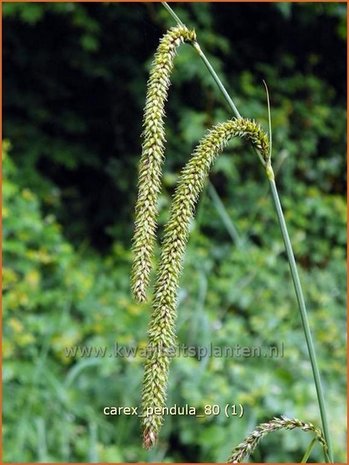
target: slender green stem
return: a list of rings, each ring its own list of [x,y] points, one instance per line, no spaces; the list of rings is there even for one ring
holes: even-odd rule
[[[300,313],[305,337],[311,364],[318,400],[324,434],[329,450],[329,455],[332,462],[332,452],[326,412],[322,385],[319,371],[317,363],[315,350],[310,329],[304,298],[297,268],[292,247],[282,209],[276,185],[274,179],[269,179],[272,196],[274,203],[288,259]]]
[[[196,50],[206,66],[217,85],[221,91],[232,110],[237,118],[241,118],[241,116],[233,101],[226,90],[220,79],[202,50],[197,42],[193,42],[193,46]],[[162,2],[164,6],[171,15],[176,21],[179,24],[183,26],[183,22],[180,19],[172,9],[166,2]]]
[[[163,5],[174,19],[179,25],[184,26],[184,24],[181,20],[172,9],[168,4],[167,2],[162,2]]]
[[[313,376],[316,389],[323,430],[329,451],[329,457],[325,457],[331,462],[333,462],[332,448],[328,425],[325,405],[322,385],[308,319],[303,293],[291,244],[280,202],[272,168],[270,164],[266,165],[257,151],[262,164],[266,169],[266,173],[269,180],[272,196],[277,214],[286,250],[300,313],[302,324],[312,368]],[[218,76],[197,42],[192,44],[197,51],[227,102],[233,112],[237,118],[242,118],[235,105]],[[164,6],[178,23],[184,25],[178,17],[167,3],[163,2]]]
[[[208,191],[218,212],[231,238],[237,247],[241,247],[243,243],[235,226],[229,216],[217,192],[212,183],[208,183]]]
[[[202,60],[206,66],[217,85],[221,91],[232,110],[237,118],[241,118],[241,116],[235,105],[233,101],[227,92],[225,88],[220,79],[213,68],[206,56],[197,42],[193,42],[193,46],[197,51]]]
[[[306,463],[309,458],[309,457],[314,446],[317,440],[317,439],[315,436],[310,443],[301,461],[301,463]]]
[[[309,458],[310,454],[311,454],[312,450],[318,439],[317,437],[314,437],[310,444],[309,445],[301,461],[301,463],[306,463]],[[328,454],[328,450],[324,447],[323,446],[323,450],[324,456],[326,461],[331,463],[331,460]]]
[[[207,68],[223,95],[230,107],[233,112],[237,118],[242,118],[236,106],[226,90],[220,79],[213,68],[206,56],[202,50],[198,42],[194,42],[192,45],[197,52]],[[265,163],[260,153],[256,150],[254,146],[253,147],[263,166],[265,166]]]

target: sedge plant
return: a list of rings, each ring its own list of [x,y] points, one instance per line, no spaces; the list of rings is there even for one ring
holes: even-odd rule
[[[161,411],[165,404],[171,351],[175,348],[176,299],[183,258],[189,233],[189,227],[199,195],[203,189],[213,162],[232,137],[240,137],[249,141],[256,152],[265,170],[270,187],[287,254],[312,368],[324,434],[310,424],[295,420],[275,419],[262,427],[254,437],[259,439],[268,432],[284,428],[289,429],[300,428],[304,431],[312,430],[323,446],[326,460],[333,461],[322,386],[300,281],[290,240],[280,202],[271,161],[271,121],[268,95],[269,137],[256,122],[242,117],[198,43],[195,32],[188,29],[168,5],[163,4],[176,20],[177,26],[169,30],[161,40],[151,68],[144,114],[142,154],[139,170],[138,196],[136,207],[135,231],[133,244],[134,258],[132,272],[132,288],[135,298],[141,302],[146,300],[146,290],[149,284],[155,238],[158,195],[160,191],[165,140],[164,121],[164,108],[170,83],[170,77],[177,48],[183,43],[189,43],[197,51],[235,115],[232,119],[214,126],[201,140],[181,173],[174,196],[169,219],[165,231],[152,302],[152,312],[148,333],[148,343],[142,394],[142,421],[144,447],[149,448],[155,444],[163,421]],[[246,450],[240,444],[231,457],[243,457],[251,448],[251,438],[247,437]],[[254,448],[260,440],[252,441]]]

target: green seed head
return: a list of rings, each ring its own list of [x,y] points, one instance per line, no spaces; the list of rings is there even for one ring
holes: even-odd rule
[[[140,302],[146,300],[146,290],[149,280],[156,230],[157,202],[161,187],[162,166],[164,155],[165,133],[164,129],[165,105],[170,84],[170,77],[177,48],[184,42],[193,42],[196,38],[195,31],[191,31],[182,25],[170,29],[162,38],[156,52],[149,76],[143,122],[142,145],[142,154],[139,169],[138,195],[135,216],[135,228],[133,244],[134,258],[132,270],[132,290],[135,297]]]
[[[323,435],[322,431],[311,423],[307,423],[298,419],[291,419],[284,417],[280,418],[276,417],[268,422],[258,425],[254,431],[241,443],[234,449],[228,460],[228,463],[240,463],[244,458],[247,459],[253,452],[262,438],[270,433],[284,429],[287,430],[299,429],[305,432],[312,432],[319,443],[320,443],[326,456],[328,456],[328,446]]]
[[[219,124],[209,131],[193,152],[192,156],[180,175],[171,208],[170,218],[166,226],[162,246],[161,255],[154,292],[152,314],[149,326],[149,338],[148,347],[156,348],[146,360],[142,397],[143,412],[156,407],[162,409],[166,404],[166,392],[170,359],[165,352],[175,348],[175,329],[177,292],[184,254],[189,234],[189,228],[197,201],[208,177],[210,169],[216,157],[224,148],[232,137],[236,136],[250,140],[260,152],[263,158],[268,156],[269,152],[268,137],[258,124],[251,120],[234,118],[224,123]],[[162,415],[151,414],[143,416],[144,443],[147,448],[154,444],[163,421]]]

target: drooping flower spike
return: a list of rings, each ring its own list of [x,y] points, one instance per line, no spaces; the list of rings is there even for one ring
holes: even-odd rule
[[[261,439],[268,434],[277,431],[284,429],[287,430],[300,429],[301,431],[313,433],[315,438],[321,445],[324,452],[324,456],[328,458],[328,446],[321,430],[309,422],[307,423],[298,419],[292,419],[282,416],[281,418],[275,417],[269,421],[258,425],[252,433],[241,443],[236,447],[234,449],[228,460],[228,463],[240,463],[243,459],[247,459],[253,453]]]
[[[162,166],[164,157],[165,131],[164,129],[165,105],[170,84],[170,77],[177,48],[185,42],[194,42],[196,38],[195,31],[188,29],[184,26],[179,26],[170,29],[161,39],[152,64],[147,87],[147,93],[143,119],[142,152],[139,169],[138,195],[135,216],[135,229],[133,243],[134,259],[133,263],[131,284],[133,293],[137,301],[141,302],[146,300],[146,291],[149,281],[153,251],[155,240],[157,220],[157,202],[161,187]]]
[[[156,441],[159,430],[163,422],[163,414],[154,414],[154,408],[160,411],[165,407],[170,355],[175,348],[175,330],[177,293],[183,258],[189,234],[189,228],[197,201],[208,177],[210,169],[215,159],[228,143],[231,138],[236,136],[247,139],[253,144],[265,161],[269,160],[269,146],[268,137],[258,124],[251,120],[234,118],[213,127],[203,138],[194,151],[189,161],[182,171],[177,186],[171,208],[169,221],[165,227],[165,232],[162,245],[160,262],[155,285],[153,301],[153,307],[148,334],[149,335],[142,394],[143,430],[144,446],[149,449]]]

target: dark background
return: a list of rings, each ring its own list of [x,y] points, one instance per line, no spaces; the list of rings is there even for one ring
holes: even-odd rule
[[[141,449],[137,418],[106,418],[101,411],[104,405],[139,405],[143,360],[100,357],[66,357],[65,348],[79,345],[111,347],[115,341],[125,345],[145,344],[149,307],[133,303],[129,290],[130,252],[142,118],[149,67],[160,37],[174,21],[160,4],[76,3],[5,3],[3,8],[4,120],[4,358],[4,458],[8,461],[225,461],[230,451],[259,423],[282,413],[319,424],[314,386],[283,246],[263,171],[250,146],[235,139],[213,167],[210,187],[202,196],[190,240],[179,297],[179,343],[258,346],[285,343],[284,359],[174,359],[171,368],[169,403],[195,405],[243,402],[246,415],[240,420],[218,417],[199,422],[187,417],[167,418],[157,449],[148,454]],[[300,267],[326,393],[337,461],[345,461],[345,350],[346,140],[346,5],[337,3],[213,4],[175,4],[176,11],[187,25],[195,28],[200,43],[243,115],[259,120],[267,130],[267,108],[263,79],[267,82],[271,96],[273,127],[273,156],[281,197]],[[166,128],[168,144],[160,209],[160,236],[179,171],[206,129],[232,115],[193,48],[182,46],[176,59],[167,110]],[[310,439],[306,434],[278,433],[264,441],[254,456],[255,461],[300,461]],[[310,459],[321,460],[320,450],[315,449]],[[212,194],[213,185],[221,201]]]

